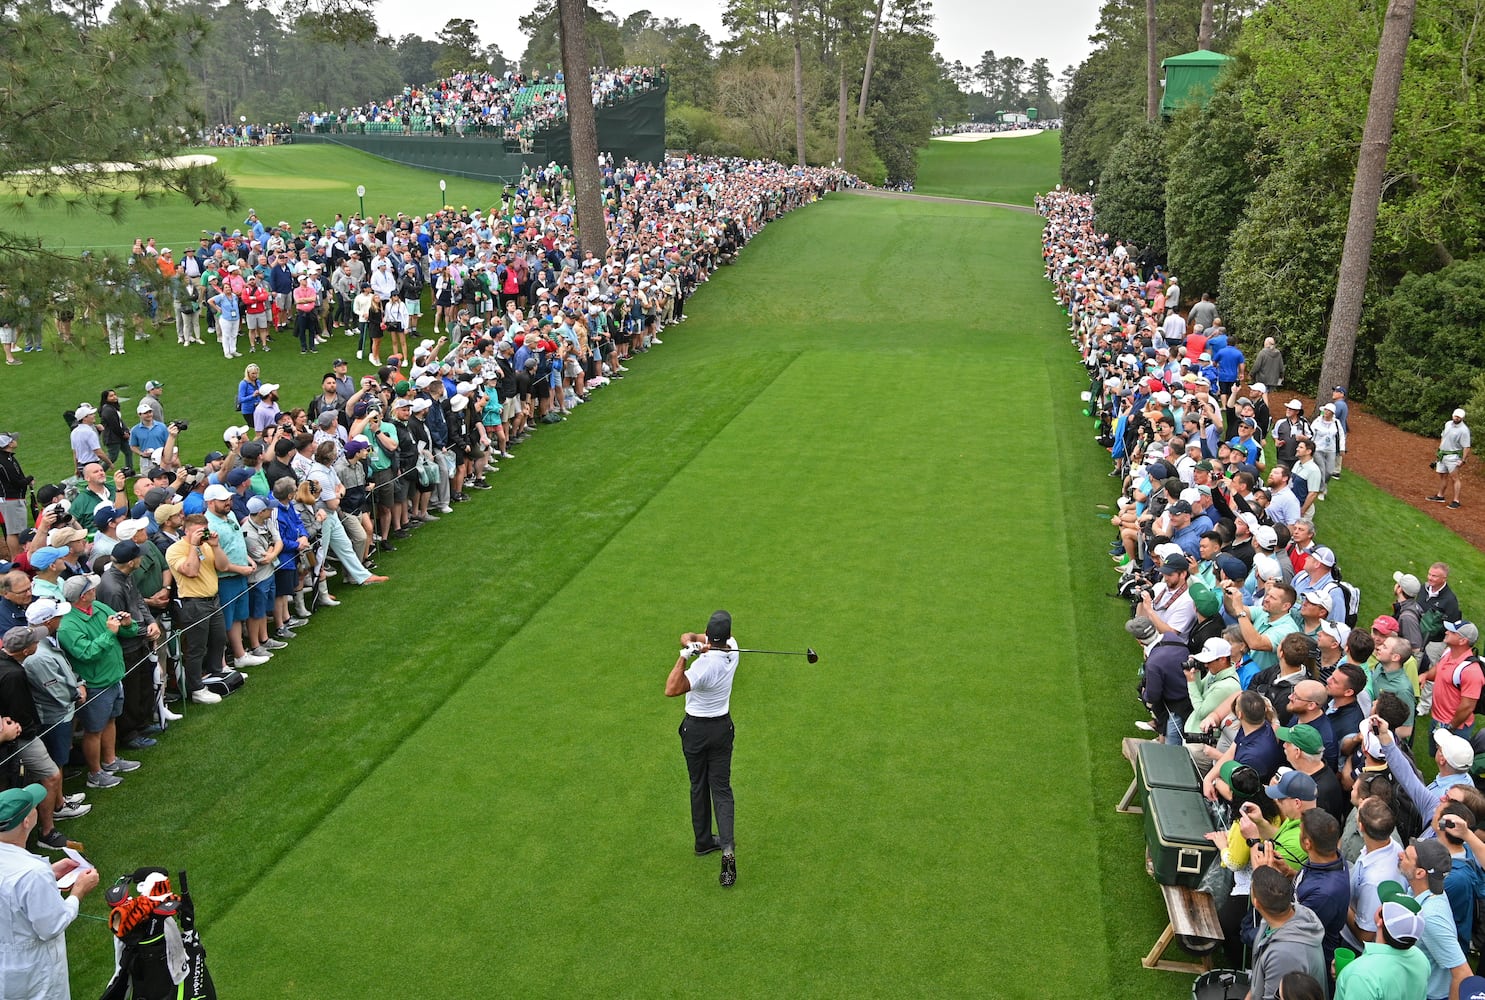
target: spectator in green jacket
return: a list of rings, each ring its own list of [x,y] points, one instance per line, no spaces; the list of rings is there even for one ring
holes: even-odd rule
[[[125,666],[119,635],[131,638],[139,634],[139,627],[126,612],[118,612],[95,599],[100,577],[86,574],[69,578],[63,585],[64,598],[71,606],[57,633],[58,641],[86,690],[86,702],[75,715],[83,730],[83,750],[89,773],[86,785],[91,788],[110,788],[122,783],[118,775],[139,769],[140,763],[119,758],[115,754],[116,720],[123,710],[123,681]]]

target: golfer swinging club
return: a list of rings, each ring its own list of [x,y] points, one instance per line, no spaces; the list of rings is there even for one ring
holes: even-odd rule
[[[730,694],[739,659],[737,644],[731,635],[731,616],[726,610],[719,610],[711,615],[704,634],[686,633],[681,636],[682,650],[665,683],[666,697],[686,696],[686,713],[678,729],[690,777],[691,812],[695,834],[695,854],[700,857],[720,850],[723,854],[719,884],[727,888],[736,882],[733,821],[734,805],[730,782],[734,729],[729,713]],[[711,832],[713,809],[716,815],[717,835]]]

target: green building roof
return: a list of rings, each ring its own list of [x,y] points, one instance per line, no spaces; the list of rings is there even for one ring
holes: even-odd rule
[[[1216,78],[1232,57],[1212,51],[1200,50],[1166,58],[1161,64],[1165,76],[1164,89],[1160,108],[1162,116],[1170,116],[1181,108],[1194,105],[1203,107],[1211,96]]]

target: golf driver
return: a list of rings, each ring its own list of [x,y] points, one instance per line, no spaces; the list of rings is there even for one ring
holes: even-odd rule
[[[734,650],[739,653],[754,653],[774,655],[801,655],[806,657],[807,661],[812,664],[817,663],[820,658],[814,649],[808,648],[802,652],[738,648],[740,649]]]

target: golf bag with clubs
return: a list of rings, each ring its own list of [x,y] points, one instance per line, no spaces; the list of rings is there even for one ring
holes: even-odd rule
[[[109,924],[116,938],[116,970],[100,1000],[165,1000],[184,996],[197,1000],[216,1000],[216,991],[206,963],[206,952],[194,925],[194,908],[184,871],[179,873],[180,893],[174,893],[164,868],[141,868],[121,878],[107,891],[106,899],[110,907]]]

